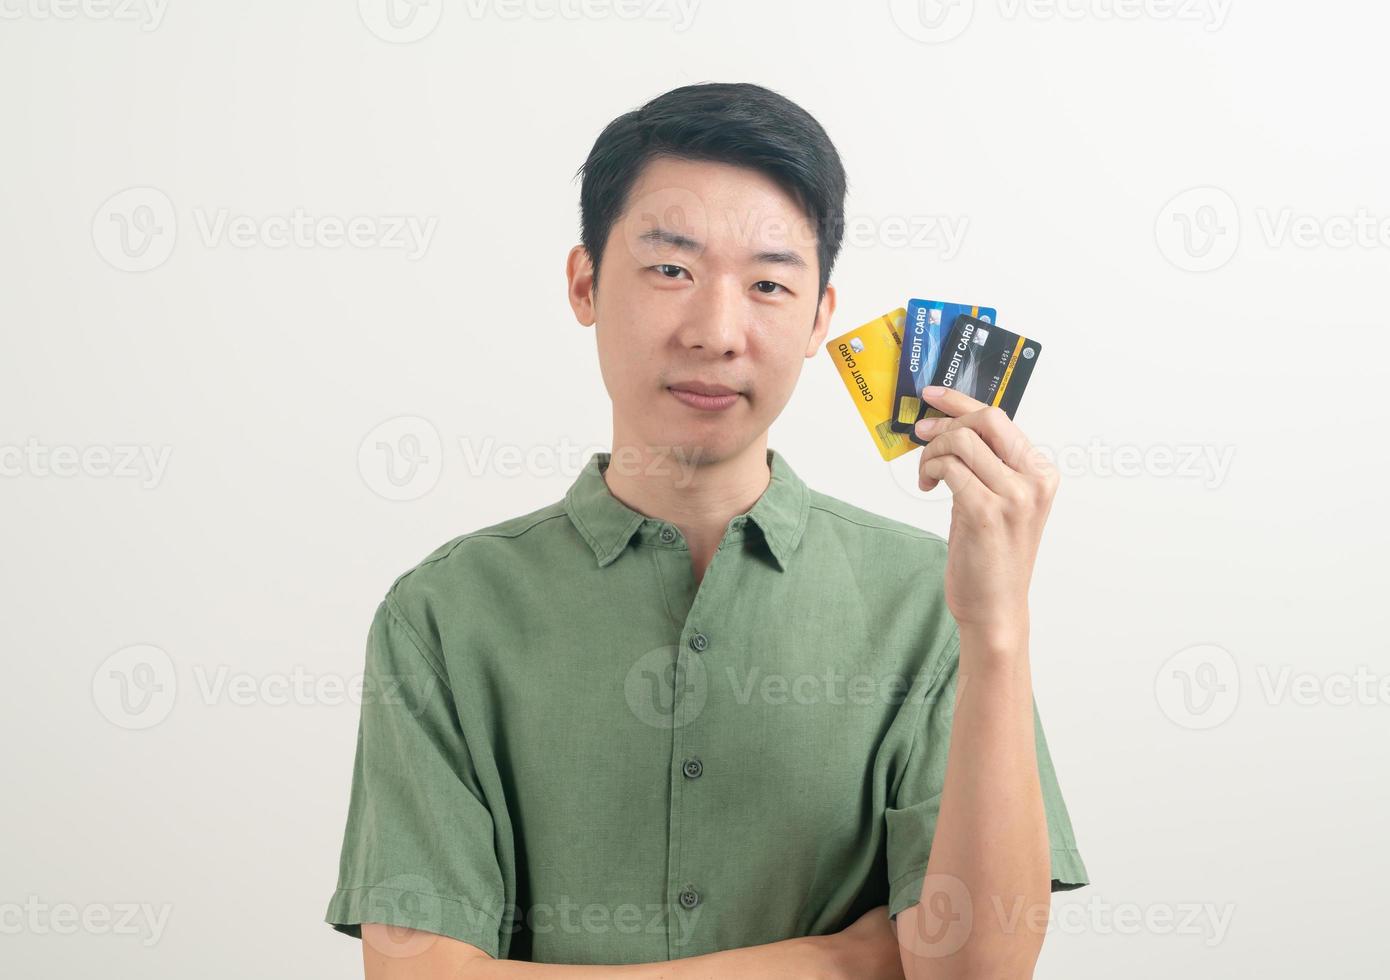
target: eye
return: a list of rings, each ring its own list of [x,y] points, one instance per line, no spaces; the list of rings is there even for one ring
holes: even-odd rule
[[[678,279],[682,273],[688,272],[682,267],[671,264],[660,264],[650,267],[665,278],[672,279]]]
[[[765,295],[774,295],[777,290],[787,291],[785,287],[775,282],[764,280],[755,284],[755,288]]]

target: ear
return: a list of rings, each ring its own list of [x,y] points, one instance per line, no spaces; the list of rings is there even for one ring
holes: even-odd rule
[[[828,333],[830,322],[836,307],[836,294],[834,286],[828,284],[824,295],[821,299],[816,311],[815,320],[805,353],[805,357],[809,359],[815,356],[823,344]]]
[[[576,245],[569,252],[566,265],[569,301],[578,322],[584,326],[592,326],[596,321],[594,290],[595,279],[593,265],[587,250],[583,245]]]

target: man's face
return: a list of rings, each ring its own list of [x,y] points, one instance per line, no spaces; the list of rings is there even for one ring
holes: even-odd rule
[[[570,301],[581,324],[596,326],[600,370],[614,407],[614,444],[683,452],[682,458],[701,466],[734,456],[762,436],[789,400],[803,364],[823,343],[836,300],[831,286],[820,304],[816,230],[793,198],[760,172],[732,165],[658,157],[645,167],[630,193],[626,212],[615,221],[602,257],[598,289],[594,289],[592,267],[582,245],[571,251],[568,267]]]

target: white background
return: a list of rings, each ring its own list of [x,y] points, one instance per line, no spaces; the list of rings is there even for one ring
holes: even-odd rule
[[[611,431],[591,333],[575,325],[564,295],[563,258],[578,236],[576,170],[605,122],[671,87],[698,81],[756,81],[796,99],[826,126],[848,167],[851,237],[838,262],[836,336],[917,295],[988,303],[1046,348],[1017,422],[1065,468],[1033,586],[1036,696],[1093,885],[1057,897],[1039,977],[1383,977],[1390,703],[1385,570],[1385,277],[1390,268],[1390,139],[1382,122],[1390,18],[1379,4],[1198,0],[820,4],[702,0],[691,7],[601,4],[428,0],[396,29],[375,1],[52,5],[52,0],[0,0],[0,328],[0,594],[4,594],[0,855],[0,973],[32,977],[353,976],[360,947],[323,924],[345,819],[358,707],[336,687],[359,672],[371,612],[393,578],[448,538],[556,500]],[[944,534],[950,511],[944,486],[923,500],[911,457],[883,464],[824,353],[812,360],[770,440],[815,489]],[[332,247],[332,223],[357,216],[434,228],[422,255],[382,240]],[[163,927],[69,926],[58,908],[120,920],[125,903],[145,903]],[[322,234],[276,247],[276,222],[299,210]],[[383,444],[420,462],[410,480],[393,482]],[[219,217],[259,232],[250,242],[218,233]],[[546,398],[513,380],[546,378]]]

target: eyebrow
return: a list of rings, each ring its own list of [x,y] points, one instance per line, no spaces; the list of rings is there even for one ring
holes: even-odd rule
[[[703,246],[693,239],[681,234],[657,227],[642,233],[639,237],[640,241],[667,245],[679,250],[697,253],[703,251]]]
[[[639,240],[656,244],[663,244],[679,250],[698,254],[703,251],[704,245],[685,235],[657,227],[644,232],[639,236]],[[789,250],[758,252],[752,258],[758,263],[786,265],[801,270],[808,269],[808,264],[800,254]]]

